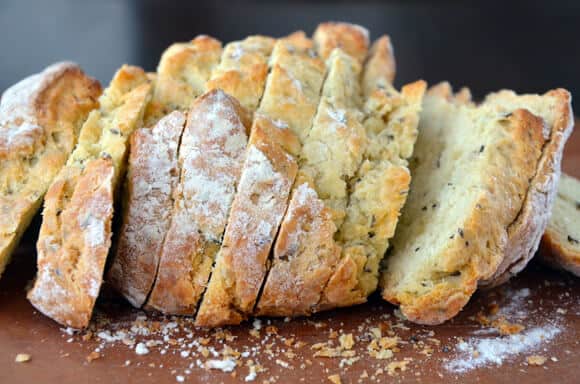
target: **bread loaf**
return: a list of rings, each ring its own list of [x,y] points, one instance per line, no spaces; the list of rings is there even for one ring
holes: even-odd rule
[[[116,74],[111,83],[99,101],[99,109],[92,111],[81,129],[79,141],[75,149],[47,192],[43,213],[43,219],[37,244],[38,272],[32,288],[28,293],[28,299],[39,311],[64,325],[82,329],[88,325],[101,284],[103,271],[111,240],[111,225],[115,190],[124,173],[127,140],[136,127],[141,124],[145,108],[150,98],[151,85],[144,71],[137,67],[123,66]]]
[[[72,151],[77,141],[80,128],[90,111],[98,106],[97,99],[101,93],[100,83],[85,75],[75,63],[62,62],[49,66],[40,73],[29,77],[9,88],[2,94],[0,105],[0,276],[8,263],[13,250],[39,208],[44,194]]]
[[[562,173],[558,186],[558,191],[555,200],[551,216],[546,230],[542,238],[541,242],[539,255],[543,261],[554,267],[568,271],[580,278],[580,180]]]

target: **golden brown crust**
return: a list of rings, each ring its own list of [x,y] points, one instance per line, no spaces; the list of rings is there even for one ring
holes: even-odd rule
[[[165,50],[160,60],[155,78],[154,88],[152,100],[149,104],[144,119],[144,126],[149,127],[153,125],[163,116],[177,109],[183,111],[189,108],[192,101],[205,91],[207,82],[220,61],[222,50],[221,42],[211,37],[205,35],[201,35],[187,43],[175,43]]]
[[[151,86],[145,71],[137,67],[123,66],[116,74],[109,87],[99,100],[100,108],[92,111],[81,129],[77,146],[51,186],[47,196],[39,238],[37,244],[39,268],[35,282],[27,297],[38,310],[62,324],[78,328],[87,327],[100,288],[106,257],[110,247],[111,227],[114,200],[113,195],[124,172],[127,139],[140,123],[150,98]]]
[[[516,220],[511,224],[508,233],[509,238],[505,251],[505,256],[495,272],[479,285],[490,287],[504,283],[524,268],[537,250],[542,236],[547,226],[556,194],[560,171],[561,160],[565,143],[572,132],[574,122],[571,104],[571,94],[562,88],[547,92],[542,98],[556,98],[554,109],[546,113],[554,113],[555,121],[549,121],[547,116],[539,116],[544,119],[544,129],[547,129],[548,135],[533,177],[526,195],[525,200]],[[497,97],[518,98],[513,92],[500,92],[499,94],[490,96],[490,98]],[[522,95],[522,100],[533,105],[532,96]]]
[[[111,224],[113,212],[113,184],[114,168],[111,159],[96,159],[88,162],[84,169],[74,168],[65,168],[47,192],[43,214],[44,219],[37,246],[38,256],[38,274],[33,288],[28,295],[28,299],[39,311],[64,325],[76,328],[83,328],[88,325],[94,304],[99,292],[103,270],[111,241]]]
[[[314,33],[313,38],[318,52],[323,59],[328,59],[335,48],[340,48],[346,53],[355,58],[361,65],[366,58],[369,47],[369,33],[367,29],[359,25],[342,22],[326,22],[318,25]]]
[[[146,307],[168,313],[193,315],[207,283],[215,255],[220,247],[222,237],[240,176],[247,142],[247,133],[251,124],[250,114],[241,106],[237,100],[220,90],[212,90],[197,99],[190,109],[179,152],[179,164],[181,171],[179,184],[174,194],[174,203],[170,226],[167,232],[161,254],[157,276]]]
[[[221,89],[225,92],[234,97],[246,108],[251,111],[256,110],[263,93],[266,79],[268,74],[268,60],[274,46],[275,41],[273,38],[262,36],[250,36],[243,40],[227,44],[224,50],[220,64],[212,74],[211,78],[206,85],[206,90],[217,89]]]
[[[215,326],[239,323],[252,313],[267,270],[268,255],[286,208],[291,187],[297,171],[296,161],[283,148],[278,141],[281,137],[273,137],[258,124],[254,124],[237,193],[233,203],[222,246],[218,254],[211,278],[196,318],[196,326]]]
[[[555,230],[553,230],[548,227],[541,240],[539,252],[539,255],[542,261],[553,267],[565,270],[579,277],[580,277],[580,252],[571,248],[566,246],[566,241],[570,241],[567,239],[562,239],[559,233]]]
[[[97,98],[101,93],[101,88],[98,82],[84,74],[76,64],[63,62],[52,65],[39,74],[26,78],[4,92],[0,105],[0,276],[9,261],[11,253],[36,212],[40,207],[43,196],[76,144],[80,128],[90,111],[98,106]]]
[[[367,97],[377,90],[384,90],[392,87],[396,72],[396,66],[393,48],[389,36],[384,35],[373,43],[365,62],[362,83],[363,92]]]
[[[131,137],[128,173],[125,180],[123,220],[118,240],[117,249],[107,276],[108,282],[135,306],[140,308],[144,303],[154,282],[164,238],[169,226],[173,204],[171,196],[179,180],[179,175],[177,157],[178,145],[187,117],[179,111],[175,111],[163,118],[152,128],[140,128]]]

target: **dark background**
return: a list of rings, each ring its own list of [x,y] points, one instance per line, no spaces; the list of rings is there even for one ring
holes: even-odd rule
[[[448,80],[457,87],[467,85],[479,97],[498,88],[511,88],[521,92],[541,92],[561,85],[580,97],[580,1],[509,2],[425,1],[292,2],[288,1],[213,2],[136,0],[0,0],[0,90],[57,60],[69,59],[80,63],[86,71],[106,84],[115,70],[123,63],[137,64],[154,71],[161,51],[172,42],[189,40],[199,33],[211,34],[225,42],[258,33],[279,36],[298,29],[311,33],[318,22],[328,20],[344,20],[366,25],[374,38],[384,33],[390,34],[394,43],[398,67],[397,86],[421,77],[431,83]]]

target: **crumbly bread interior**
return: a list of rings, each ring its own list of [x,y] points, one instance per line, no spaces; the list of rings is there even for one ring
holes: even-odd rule
[[[407,203],[404,208],[381,278],[384,298],[401,306],[402,312],[412,321],[429,324],[439,323],[455,315],[465,304],[476,288],[478,281],[491,276],[501,262],[506,244],[508,228],[518,216],[536,170],[544,142],[543,121],[525,110],[503,111],[493,105],[484,104],[476,108],[453,95],[448,84],[441,84],[431,89],[424,99],[415,154],[411,162],[412,184]]]
[[[557,195],[554,204],[551,217],[545,233],[542,239],[541,254],[543,260],[554,266],[564,269],[580,277],[580,181],[574,177],[562,174],[559,182]]]
[[[124,172],[127,140],[136,127],[141,124],[145,108],[150,98],[151,85],[144,71],[137,67],[123,66],[115,75],[109,87],[99,100],[101,106],[90,113],[81,130],[77,146],[47,192],[41,228],[37,245],[38,261],[38,273],[34,284],[27,297],[38,310],[62,324],[77,328],[87,327],[93,306],[100,289],[105,261],[110,247],[114,192]]]
[[[97,98],[101,95],[101,87],[97,81],[85,75],[76,64],[64,62],[51,65],[40,73],[26,78],[5,91],[2,96],[0,106],[0,276],[9,261],[13,250],[35,214],[41,206],[42,197],[74,148],[82,124],[90,111],[98,106]]]

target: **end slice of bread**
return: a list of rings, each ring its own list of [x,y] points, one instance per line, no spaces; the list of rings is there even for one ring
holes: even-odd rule
[[[456,315],[468,301],[480,282],[492,277],[505,259],[512,242],[510,233],[524,211],[526,201],[550,143],[549,124],[518,104],[500,106],[490,101],[476,107],[470,103],[466,92],[454,96],[448,83],[431,88],[424,101],[415,153],[411,163],[412,183],[409,195],[381,276],[382,295],[387,300],[400,305],[402,313],[411,321],[426,324],[438,324]]]
[[[580,278],[580,180],[562,173],[558,186],[558,189],[551,215],[547,228],[541,240],[540,251],[539,255],[543,261],[554,267],[567,270]]]
[[[104,267],[110,244],[114,194],[124,173],[128,138],[141,123],[146,106],[151,96],[151,84],[145,72],[137,67],[123,66],[115,75],[111,83],[99,100],[101,106],[91,113],[81,129],[79,141],[68,161],[48,190],[43,213],[43,220],[37,245],[38,261],[38,272],[33,287],[28,293],[28,298],[34,307],[61,324],[81,329],[88,325],[102,281]]]
[[[65,163],[77,142],[80,128],[91,110],[98,106],[97,100],[101,93],[101,86],[97,81],[89,77],[74,63],[63,62],[49,66],[40,73],[29,77],[9,88],[2,94],[0,105],[0,276],[11,258],[12,252],[40,206],[43,197],[53,180]]]
[[[251,115],[241,106],[237,100],[220,90],[212,90],[196,100],[189,111],[179,150],[179,167],[181,172],[178,185],[173,196],[174,204],[171,216],[171,223],[166,235],[161,253],[157,276],[146,306],[166,313],[179,314],[194,314],[209,277],[216,254],[220,247],[223,234],[239,180],[247,144],[247,136],[251,123]]]

